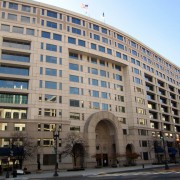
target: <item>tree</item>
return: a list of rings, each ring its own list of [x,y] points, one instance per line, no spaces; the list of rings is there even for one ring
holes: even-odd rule
[[[13,153],[14,160],[18,160],[19,162],[19,168],[22,168],[24,160],[26,160],[33,157],[35,154],[36,156],[37,146],[35,142],[33,142],[33,140],[27,133],[17,132],[12,134],[12,141],[10,145]]]
[[[126,152],[126,157],[128,165],[135,165],[135,161],[140,155],[135,152]]]
[[[63,141],[63,149],[60,153],[62,156],[67,157],[69,154],[72,158],[73,162],[73,167],[76,168],[77,168],[77,160],[79,160],[79,162],[82,169],[83,167],[84,161],[84,157],[85,157],[87,153],[86,151],[87,143],[84,137],[82,136],[78,133],[69,133]]]

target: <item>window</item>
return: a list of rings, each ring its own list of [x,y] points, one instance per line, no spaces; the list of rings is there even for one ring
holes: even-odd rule
[[[1,24],[1,29],[2,31],[6,31],[9,32],[10,30],[10,26],[9,25]]]
[[[70,106],[73,107],[80,107],[80,103],[79,100],[76,100],[70,99]]]
[[[107,53],[111,55],[112,55],[112,50],[108,48],[107,49]]]
[[[100,106],[98,102],[92,102],[92,108],[95,109],[100,109]]]
[[[52,44],[46,44],[46,50],[53,51],[57,51],[57,46]]]
[[[127,55],[123,54],[123,59],[127,61],[128,59]]]
[[[77,35],[81,35],[81,29],[79,29],[72,27],[72,33],[79,34]]]
[[[76,44],[76,38],[68,37],[68,43],[75,44]]]
[[[94,35],[94,39],[100,41],[100,36],[95,34]]]
[[[74,53],[71,53],[70,51],[69,56],[69,57],[74,59],[78,59],[78,54]]]
[[[81,20],[77,18],[72,17],[72,23],[76,24],[81,25]]]
[[[8,19],[11,20],[17,21],[17,15],[13,14],[9,14],[8,12]]]
[[[106,71],[102,70],[100,70],[100,76],[106,77]]]
[[[62,39],[62,36],[58,34],[53,33],[53,39],[59,41],[63,40]]]
[[[45,81],[45,88],[50,89],[57,89],[57,83],[55,82],[49,81]]]
[[[6,7],[6,1],[3,1],[3,7]]]
[[[80,132],[80,126],[70,126],[70,131],[79,132]]]
[[[98,80],[96,79],[92,79],[92,85],[97,86],[98,86]]]
[[[79,71],[79,65],[77,64],[69,63],[69,69]]]
[[[120,52],[116,52],[116,57],[121,58],[121,53]]]
[[[9,8],[12,9],[18,10],[18,4],[9,2]]]
[[[50,39],[50,32],[42,31],[41,33],[41,37],[47,38]]]
[[[92,96],[95,97],[99,97],[99,91],[92,90]]]
[[[105,99],[107,99],[108,95],[107,97],[107,92],[101,92],[101,97]]]
[[[141,84],[141,82],[140,78],[134,77],[134,82],[137,84]]]
[[[137,52],[134,50],[132,50],[132,54],[136,56],[137,56]]]
[[[97,49],[96,44],[91,43],[91,49],[97,50],[95,49]]]
[[[99,50],[100,52],[104,52],[105,54],[105,47],[99,45]]]
[[[71,82],[79,82],[79,76],[71,75],[70,74],[69,79]]]
[[[45,102],[49,102],[53,103],[57,102],[57,96],[55,95],[45,94],[44,98]]]
[[[117,35],[117,39],[118,39],[122,41],[123,41],[123,36],[122,36],[118,34]]]
[[[80,88],[74,87],[70,87],[69,92],[70,90],[70,94],[75,94],[79,95],[80,94],[79,89]]]
[[[101,81],[101,87],[103,87],[107,88],[107,82],[105,81]]]
[[[70,119],[80,120],[80,113],[70,112]],[[70,129],[71,131],[71,126]]]
[[[45,108],[44,111],[44,116],[52,117],[56,117],[56,109],[49,109]]]
[[[98,75],[98,70],[94,68],[92,68],[91,71],[92,74]]]
[[[30,6],[22,5],[22,11],[29,12],[31,11],[31,7]]]
[[[46,62],[49,63],[57,64],[57,57],[51,56],[46,56]]]
[[[123,45],[119,43],[118,44],[118,48],[124,50],[124,45]]]
[[[99,26],[94,24],[93,25],[93,29],[97,31],[99,31]]]
[[[108,104],[102,103],[102,110],[108,110]]]
[[[102,28],[102,33],[107,34],[107,29],[106,28]]]
[[[29,35],[35,36],[34,35],[34,29],[31,29],[27,28],[26,30],[26,34]]]
[[[79,39],[78,41],[78,45],[81,46],[85,47],[85,41]]]
[[[51,76],[57,76],[57,70],[55,69],[46,68],[45,74]]]
[[[104,37],[102,37],[102,42],[108,44],[108,39]]]
[[[57,28],[57,23],[51,22],[52,21],[47,21],[47,27],[56,28]]]
[[[49,10],[47,10],[47,16],[55,18],[57,18],[57,13]]]
[[[10,67],[1,65],[0,68],[0,73],[8,74],[19,75],[24,76],[28,76],[29,74],[29,69],[25,68],[14,67]]]

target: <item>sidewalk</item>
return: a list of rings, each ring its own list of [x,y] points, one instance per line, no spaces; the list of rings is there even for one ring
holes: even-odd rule
[[[81,176],[90,176],[102,174],[108,173],[123,172],[131,171],[142,170],[152,169],[161,168],[161,166],[163,170],[164,166],[165,165],[154,165],[148,164],[150,165],[146,165],[145,164],[144,169],[142,165],[140,166],[122,167],[112,168],[113,167],[95,168],[88,168],[84,170],[80,171],[70,171],[62,170],[58,171],[59,178],[60,177],[64,177]],[[32,172],[31,174],[23,175],[17,175],[17,177],[16,178],[12,178],[12,175],[7,179],[12,180],[12,179],[19,180],[26,180],[36,178],[48,178],[53,177],[54,171],[43,171],[40,173]],[[0,176],[0,180],[2,180],[6,179],[5,174],[2,176]],[[169,166],[175,166],[174,164],[170,164]]]

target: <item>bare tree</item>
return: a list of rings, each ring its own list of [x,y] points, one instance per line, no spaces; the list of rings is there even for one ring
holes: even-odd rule
[[[84,162],[84,158],[87,154],[86,147],[87,147],[87,143],[84,137],[78,133],[69,133],[63,141],[63,149],[60,153],[63,157],[71,156],[73,160],[73,167],[76,168],[77,168],[77,160],[78,160],[80,167],[83,168]]]
[[[19,161],[19,165],[21,169],[24,161],[25,160],[26,160],[33,157],[36,153],[35,153],[37,150],[37,146],[35,142],[33,140],[27,133],[17,132],[12,134],[12,138],[11,149],[12,149],[14,158]]]

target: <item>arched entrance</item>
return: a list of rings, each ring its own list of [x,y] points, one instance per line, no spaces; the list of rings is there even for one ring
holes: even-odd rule
[[[100,111],[89,116],[84,127],[84,132],[87,138],[88,142],[88,151],[89,157],[86,163],[88,167],[89,166],[99,165],[100,166],[107,166],[116,163],[116,154],[120,154],[120,150],[123,154],[124,148],[122,128],[116,116],[114,116],[111,112],[105,111]]]
[[[115,128],[112,123],[108,120],[103,120],[99,121],[95,129],[96,137],[96,156],[97,166],[101,166],[105,167],[109,165],[114,164],[116,161],[116,149],[115,132]]]

